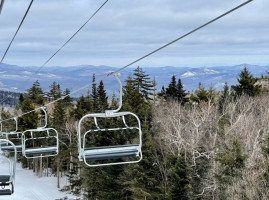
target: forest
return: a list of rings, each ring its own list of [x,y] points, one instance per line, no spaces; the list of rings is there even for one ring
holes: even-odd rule
[[[159,93],[156,89],[156,81],[147,74],[141,67],[137,67],[124,83],[123,90],[123,103],[121,111],[129,111],[135,113],[141,121],[143,135],[142,139],[143,143],[142,147],[143,157],[142,161],[135,164],[99,167],[90,168],[78,159],[78,137],[77,133],[78,121],[85,115],[91,113],[102,113],[106,110],[117,108],[119,98],[115,95],[109,97],[102,81],[95,85],[95,74],[92,78],[92,86],[84,95],[75,99],[69,96],[47,107],[48,117],[48,126],[57,129],[59,134],[60,148],[59,154],[55,157],[27,159],[19,154],[19,160],[25,168],[31,169],[38,177],[47,176],[51,173],[60,178],[64,173],[69,179],[68,190],[79,197],[92,200],[101,199],[128,199],[165,200],[214,199],[218,200],[231,199],[249,199],[254,200],[269,199],[269,100],[269,75],[256,78],[245,67],[238,76],[238,84],[230,87],[226,82],[222,91],[218,91],[211,87],[207,89],[200,83],[196,91],[191,92],[185,91],[180,78],[173,76],[168,86],[163,86]],[[58,83],[53,82],[50,87],[50,91],[45,93],[37,79],[25,94],[20,94],[18,102],[13,112],[2,108],[1,116],[3,120],[32,110],[71,93],[69,89],[63,89]],[[97,145],[111,145],[119,143],[130,143],[135,139],[128,133],[121,131],[118,135],[106,133],[97,136],[94,140]],[[36,128],[42,124],[43,116],[42,112],[36,111],[18,118],[19,131]],[[3,131],[13,131],[14,123],[9,121],[2,123]],[[105,120],[100,123],[105,126],[117,125],[117,121]],[[86,122],[86,128],[91,129],[92,123]],[[58,188],[62,187],[58,180]]]

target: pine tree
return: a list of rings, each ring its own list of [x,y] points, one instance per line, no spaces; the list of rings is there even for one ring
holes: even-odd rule
[[[176,81],[176,79],[175,75],[173,75],[167,89],[166,90],[166,98],[168,99],[172,99],[177,100],[178,98],[177,93],[178,95],[178,89]]]
[[[164,86],[163,85],[160,93],[158,93],[159,98],[160,97],[164,97],[162,98],[166,99],[166,90]]]
[[[162,196],[160,184],[158,178],[158,166],[153,164],[155,162],[155,158],[151,155],[155,155],[155,146],[152,137],[153,134],[150,130],[151,126],[152,114],[152,107],[139,92],[137,88],[133,86],[132,77],[129,76],[127,80],[124,88],[123,105],[123,110],[127,110],[136,114],[137,114],[142,123],[143,137],[142,141],[143,143],[142,151],[143,153],[143,160],[138,164],[130,165],[125,169],[124,176],[123,180],[119,180],[124,183],[125,189],[124,197],[127,199],[158,199]]]
[[[241,72],[238,79],[237,80],[239,84],[238,85],[234,85],[232,86],[232,90],[234,91],[236,96],[246,95],[251,96],[257,96],[261,91],[261,86],[256,84],[258,80],[256,77],[255,79],[251,73],[250,75],[250,73],[246,67],[244,67],[244,68]]]
[[[150,96],[151,95],[153,95],[152,91],[154,90],[154,86],[153,81],[149,80],[151,79],[147,73],[146,75],[144,70],[138,66],[134,71],[134,77],[131,81],[135,89],[137,89],[141,95],[147,99],[151,99]]]
[[[154,106],[156,104],[157,96],[157,87],[156,89],[157,83],[155,75],[154,78],[152,82],[153,86],[153,100]]]
[[[123,110],[129,111],[133,110],[131,111],[135,113],[143,120],[145,120],[151,118],[150,113],[151,106],[147,103],[144,100],[143,96],[139,93],[138,89],[133,86],[133,80],[131,76],[130,75],[126,81],[126,84],[123,89]],[[146,107],[145,105],[146,103]]]
[[[38,120],[38,116],[37,113],[33,112],[30,113],[26,115],[25,115],[18,119],[18,126],[20,131],[23,131],[28,129],[32,129],[37,127]],[[35,109],[34,103],[28,97],[25,97],[23,101],[20,105],[20,108],[24,114],[25,113],[31,111]]]
[[[64,98],[63,101],[64,102],[66,106],[71,106],[72,104],[73,98],[72,98],[69,96],[68,96]],[[65,90],[63,95],[66,96],[66,95],[70,95],[70,91],[67,87],[66,90]]]
[[[31,88],[27,90],[28,94],[28,98],[34,103],[42,105],[43,103],[44,105],[44,99],[43,95],[44,95],[42,88],[41,89],[40,84],[38,80],[35,82],[34,82],[32,87]]]
[[[156,147],[155,149],[154,143],[152,138],[152,134],[149,130],[149,126],[148,122],[143,122],[143,145],[142,149],[143,155],[143,160],[138,164],[130,165],[126,168],[124,173],[125,175],[124,185],[126,185],[126,196],[128,193],[130,199],[162,199],[163,195],[158,177],[159,175],[158,167],[155,163],[155,158],[154,156]]]
[[[99,108],[98,107],[98,98],[96,85],[95,80],[95,74],[93,74],[92,83],[92,92],[91,96],[93,104],[93,112],[98,112]]]
[[[215,174],[215,176],[218,181],[219,187],[220,199],[227,199],[226,188],[234,182],[238,181],[237,180],[242,178],[242,171],[245,166],[245,164],[247,157],[245,154],[243,154],[240,142],[238,140],[234,140],[232,143],[231,147],[227,148],[226,152],[222,153],[221,153],[215,157],[215,159],[220,165],[221,166],[218,173]]]
[[[106,90],[105,92],[103,81],[100,81],[100,83],[97,89],[97,93],[98,105],[98,112],[103,112],[108,109],[108,98],[106,94]]]
[[[20,104],[24,101],[24,97],[23,94],[20,94],[19,99],[19,104]]]
[[[199,83],[199,87],[197,91],[195,92],[198,98],[198,101],[196,102],[200,102],[204,101],[206,102],[210,99],[208,97],[208,93],[202,84],[203,83]]]
[[[178,79],[177,88],[177,100],[183,105],[188,101],[186,97],[187,94],[186,93],[184,89],[183,90],[183,86],[180,78]]]
[[[119,105],[118,101],[116,97],[115,93],[113,93],[111,103],[110,109],[113,110],[117,109]]]
[[[190,199],[191,184],[190,169],[187,165],[186,161],[184,157],[179,155],[175,155],[174,157],[173,155],[173,165],[171,169],[170,170],[170,187],[168,197],[169,195],[169,199],[174,200],[186,200]]]
[[[229,87],[226,81],[223,89],[223,92],[220,98],[219,103],[219,108],[218,108],[220,112],[220,113],[224,113],[224,111],[227,105],[230,98],[229,89]]]
[[[58,84],[54,81],[50,87],[51,88],[49,94],[48,94],[51,99],[55,100],[61,97],[61,92],[60,85]]]

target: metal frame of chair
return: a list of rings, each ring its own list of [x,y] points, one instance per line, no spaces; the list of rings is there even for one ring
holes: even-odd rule
[[[120,80],[116,74],[114,76],[117,80],[119,84],[120,88],[120,96],[119,107],[115,110],[106,110],[105,113],[100,113],[88,114],[82,117],[79,122],[78,127],[78,144],[79,160],[84,162],[87,166],[91,167],[106,166],[124,164],[139,163],[142,159],[142,135],[141,124],[138,116],[133,113],[129,112],[118,112],[122,106],[122,85]],[[140,143],[136,144],[116,145],[110,146],[86,147],[86,136],[89,134],[93,134],[97,132],[112,131],[120,131],[122,130],[137,130],[139,135],[139,142]],[[122,117],[124,128],[100,128],[98,124],[98,118],[117,118]],[[87,118],[93,118],[96,129],[91,129],[83,133],[82,132],[82,122]],[[129,158],[132,157],[139,157],[139,160],[129,161],[125,161],[113,162],[96,164],[92,164],[89,162],[95,161],[116,159],[123,158]],[[125,117],[129,115],[133,116],[137,121],[137,126],[133,127],[129,127],[126,122]]]
[[[27,158],[33,158],[48,157],[52,157],[58,155],[59,151],[59,143],[58,132],[56,129],[52,128],[46,128],[47,124],[47,113],[44,107],[40,108],[42,109],[45,115],[45,124],[43,127],[39,127],[35,129],[31,129],[27,130],[22,133],[22,154]],[[27,143],[30,143],[30,141],[35,142],[33,141],[41,140],[54,139],[54,137],[56,142],[55,145],[51,146],[47,146],[43,147],[44,146],[35,147],[37,146],[28,147]],[[42,132],[46,132],[46,135],[42,136],[37,136],[35,135]],[[55,135],[53,135],[49,132],[54,132]]]
[[[9,143],[13,148],[14,150],[13,164],[10,158],[9,160],[5,155],[2,155],[1,158],[8,161],[9,163],[9,175],[0,175],[0,187],[1,185],[2,189],[0,189],[0,196],[5,195],[10,195],[14,193],[14,185],[16,169],[17,155],[17,150],[15,146],[11,141],[4,139],[0,139],[0,147],[1,147],[2,143],[3,144]],[[0,155],[7,151],[6,150],[2,150],[2,148],[0,148]],[[12,188],[8,189],[5,189],[6,186],[10,186]]]
[[[2,138],[4,135],[5,139],[6,139],[13,142],[14,143],[17,150],[17,152],[21,152],[22,150],[22,137],[21,139],[22,132],[18,132],[18,121],[16,116],[15,118],[13,118],[15,121],[15,127],[16,127],[15,131],[9,132],[10,133],[4,132],[2,130],[2,123],[0,123],[1,124],[1,128]],[[13,151],[13,147],[9,145],[8,144],[7,142],[6,145],[2,146],[4,145],[1,146],[2,150]]]

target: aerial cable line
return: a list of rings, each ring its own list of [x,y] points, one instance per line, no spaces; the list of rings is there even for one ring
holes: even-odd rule
[[[87,23],[97,14],[108,1],[109,0],[106,0],[92,15],[77,31],[59,48],[44,64],[34,73],[37,73],[55,56],[56,56],[58,52],[62,50],[72,39],[76,36]]]
[[[50,61],[53,57],[57,55],[57,53],[63,49],[74,37],[78,34],[89,21],[95,16],[108,1],[109,0],[106,0],[91,16],[75,33],[57,50],[44,64],[40,67],[39,68],[35,73],[36,74]],[[7,100],[8,98],[7,96],[5,99],[0,102],[0,104],[1,104]],[[25,81],[27,82],[30,78]]]
[[[217,17],[202,25],[187,33],[170,42],[155,50],[136,60],[123,67],[116,71],[110,74],[108,74],[108,76],[117,73],[122,70],[138,62],[155,53],[167,47],[180,40],[205,27],[214,22],[227,15],[240,8],[253,1],[254,0],[249,0],[232,9]]]
[[[31,1],[27,9],[26,13],[25,13],[23,18],[20,23],[19,27],[18,27],[16,32],[11,41],[2,58],[0,62],[0,66],[1,65],[6,55],[9,50],[10,47],[14,40],[22,25],[31,7],[34,0],[31,0]]]
[[[1,0],[0,7],[0,16],[1,14],[4,3],[4,0]]]
[[[90,83],[74,91],[67,95],[62,96],[62,97],[40,107],[30,111],[17,116],[15,117],[21,117],[35,111],[42,109],[42,108],[55,103],[84,89],[85,89],[91,85],[99,82],[100,81],[105,79],[117,73],[133,64],[134,64],[157,52],[184,38],[189,35],[199,30],[212,23],[229,14],[240,8],[253,1],[254,0],[249,0],[232,9],[217,17],[212,20],[185,34],[155,50],[136,60],[114,72],[110,73],[103,77],[92,83]],[[14,119],[14,117],[8,119],[2,120],[0,122],[2,122]]]

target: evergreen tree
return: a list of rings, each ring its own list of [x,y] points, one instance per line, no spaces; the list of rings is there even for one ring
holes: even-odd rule
[[[137,88],[133,86],[132,76],[127,78],[126,82],[126,86],[124,87],[123,106],[123,110],[127,110],[136,114],[137,114],[140,119],[142,124],[143,134],[143,140],[142,138],[143,146],[143,160],[138,164],[130,165],[126,168],[124,172],[125,176],[124,180],[120,180],[125,185],[125,191],[124,195],[126,199],[160,199],[162,195],[161,190],[160,183],[158,179],[159,174],[158,171],[158,166],[154,164],[156,159],[151,155],[155,155],[155,146],[152,137],[151,127],[152,111],[152,107],[139,92]]]
[[[211,100],[209,101],[214,102],[215,99],[217,95],[216,96],[216,92],[213,87],[212,84],[211,84],[207,92],[207,96],[208,100]]]
[[[93,112],[98,112],[99,108],[98,107],[98,98],[96,85],[95,80],[95,74],[93,74],[92,85],[92,92],[91,96],[93,105]]]
[[[190,199],[191,183],[190,170],[187,165],[186,161],[184,157],[179,155],[175,155],[173,159],[173,165],[170,171],[170,184],[169,195],[169,199],[174,200],[186,200]]]
[[[118,101],[116,97],[115,93],[113,93],[111,103],[110,109],[113,110],[117,109],[119,105]]]
[[[150,132],[148,123],[143,121],[143,145],[142,149],[143,155],[143,160],[139,164],[129,165],[125,170],[125,181],[123,181],[126,188],[126,194],[128,194],[130,199],[146,199],[150,200],[157,199],[162,199],[163,195],[159,179],[158,180],[159,175],[159,171],[158,165],[154,164],[156,161],[154,156],[155,152],[155,146]]]
[[[197,102],[201,102],[203,101],[207,102],[209,100],[208,97],[208,93],[202,84],[203,83],[199,83],[199,87],[197,91],[195,92],[197,96],[198,97]]]
[[[135,113],[139,116],[141,120],[146,120],[150,118],[151,118],[151,105],[144,101],[144,100],[143,96],[139,93],[138,89],[133,86],[133,80],[131,76],[130,75],[126,81],[126,84],[123,89],[123,110],[126,110],[131,111]]]
[[[20,104],[24,101],[24,97],[23,94],[20,94],[19,99],[19,104]]]
[[[37,113],[33,112],[30,113],[19,118],[18,119],[18,126],[20,131],[23,131],[28,129],[32,129],[37,127],[38,120],[38,116]],[[31,98],[25,97],[23,101],[20,105],[20,108],[23,113],[25,113],[31,111],[35,109],[35,107],[33,103],[30,99]]]
[[[219,109],[220,113],[223,113],[226,107],[226,105],[227,105],[230,98],[229,90],[229,86],[228,85],[226,81],[223,89],[223,92],[220,98],[219,103]]]
[[[247,157],[245,154],[243,154],[240,142],[238,140],[234,140],[230,148],[227,148],[227,151],[216,156],[215,160],[220,163],[221,166],[219,172],[215,174],[216,179],[218,180],[219,186],[220,199],[227,199],[226,189],[230,184],[231,186],[232,182],[242,178],[242,170],[245,166],[245,164]]]
[[[86,98],[82,95],[77,102],[77,104],[76,108],[74,112],[74,115],[77,120],[81,119],[86,113],[92,112],[93,108],[92,107],[92,102],[88,95]]]
[[[164,86],[163,85],[160,93],[158,93],[158,96],[163,97],[165,100],[166,98],[166,90]]]
[[[177,99],[183,106],[187,101],[186,95],[187,95],[184,89],[183,90],[183,86],[180,78],[178,79],[177,88],[177,92],[176,90],[177,94]]]
[[[50,87],[51,88],[49,94],[48,94],[50,98],[54,100],[60,98],[61,96],[61,92],[60,85],[58,84],[54,81]]]
[[[27,90],[28,94],[28,98],[34,103],[42,105],[43,103],[44,105],[44,99],[43,95],[44,95],[42,88],[41,89],[40,84],[38,80],[35,82],[34,82],[32,87],[31,88]]]
[[[134,71],[134,77],[131,81],[131,84],[132,82],[134,88],[138,90],[141,95],[147,99],[152,99],[148,96],[153,95],[152,91],[154,90],[154,86],[153,81],[149,80],[151,79],[147,73],[146,75],[144,70],[138,66]]]
[[[108,109],[108,98],[106,94],[106,90],[105,92],[103,81],[100,81],[100,83],[97,89],[97,93],[98,105],[98,112],[103,112]]]
[[[71,106],[73,101],[73,100],[74,99],[69,96],[68,96],[64,98],[63,101],[66,105],[67,106]],[[66,96],[66,95],[70,95],[70,91],[67,87],[66,90],[65,90],[63,95]]]
[[[166,98],[177,100],[178,98],[178,89],[176,81],[176,79],[175,75],[173,75],[170,83],[169,84],[167,89],[166,90]]]
[[[157,83],[155,75],[154,78],[152,82],[153,86],[153,101],[154,105],[156,105],[157,95],[157,87],[156,89]]]
[[[255,96],[259,94],[260,94],[261,90],[261,86],[256,84],[258,80],[258,79],[253,77],[253,76],[248,70],[245,66],[244,68],[241,72],[238,79],[237,80],[239,84],[238,85],[234,85],[232,86],[232,90],[234,91],[236,96],[246,95],[251,96]]]

